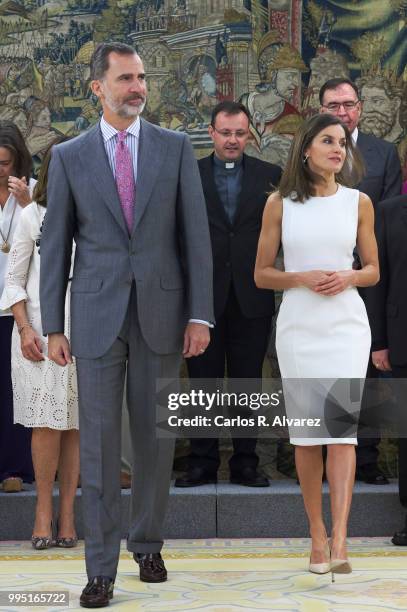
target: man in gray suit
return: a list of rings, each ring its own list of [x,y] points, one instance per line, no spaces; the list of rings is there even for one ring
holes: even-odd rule
[[[43,330],[49,337],[49,357],[62,366],[71,361],[70,345],[64,334],[64,307],[73,239],[76,243],[75,267],[71,286],[71,344],[77,363],[80,404],[81,464],[86,561],[89,581],[79,601],[83,607],[105,607],[112,598],[120,547],[120,426],[124,380],[127,367],[127,398],[133,449],[134,471],[132,485],[131,514],[127,545],[139,565],[141,581],[156,582],[166,581],[166,571],[160,553],[162,545],[162,527],[168,496],[174,441],[156,436],[156,378],[177,378],[182,353],[186,358],[203,353],[209,341],[208,324],[213,321],[211,248],[204,199],[196,161],[187,136],[156,127],[138,118],[145,105],[147,89],[142,61],[131,47],[118,43],[103,43],[96,48],[91,64],[92,91],[101,101],[103,116],[95,127],[75,139],[54,148],[49,172],[48,207],[41,245],[41,295]]]

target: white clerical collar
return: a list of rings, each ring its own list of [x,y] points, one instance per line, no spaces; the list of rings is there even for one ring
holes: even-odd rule
[[[226,161],[222,160],[214,153],[213,157],[215,165],[216,165],[221,168],[228,170],[232,170],[242,165],[243,157],[244,156],[242,156],[234,161]]]

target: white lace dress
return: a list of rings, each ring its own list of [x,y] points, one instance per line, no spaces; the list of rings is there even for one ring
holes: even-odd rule
[[[5,309],[22,300],[26,300],[26,305],[28,320],[41,339],[45,361],[33,362],[23,357],[20,345],[20,338],[15,324],[12,337],[12,375],[14,410],[14,422],[29,427],[46,427],[59,430],[78,429],[78,400],[76,370],[75,363],[62,368],[47,358],[47,338],[42,335],[42,331],[39,294],[40,266],[40,248],[41,226],[45,215],[46,209],[33,202],[21,212],[19,223],[16,229],[9,257],[4,289],[0,302],[0,309]],[[65,308],[66,336],[70,337],[69,320],[69,293],[68,289]]]

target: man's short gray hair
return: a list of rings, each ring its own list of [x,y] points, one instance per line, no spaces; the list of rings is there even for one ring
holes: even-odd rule
[[[91,80],[102,80],[109,67],[109,55],[114,52],[120,55],[133,55],[137,53],[133,47],[124,43],[112,41],[114,42],[101,43],[96,47],[92,55],[90,63],[90,76]]]

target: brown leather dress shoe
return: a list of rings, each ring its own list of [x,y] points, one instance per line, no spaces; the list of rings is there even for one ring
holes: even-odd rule
[[[88,608],[95,608],[104,607],[109,605],[109,600],[113,598],[114,581],[110,577],[104,576],[96,576],[89,581],[83,590],[80,599],[80,606]]]
[[[167,581],[167,572],[162,558],[160,553],[134,553],[133,556],[135,561],[139,564],[140,574],[140,580],[145,582],[156,583]]]

